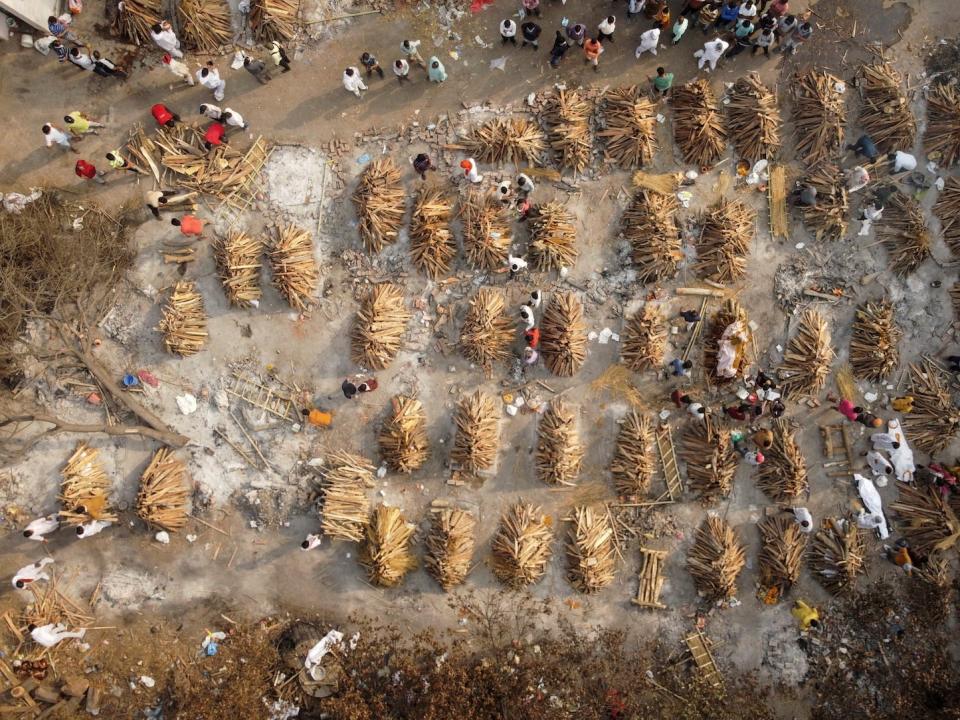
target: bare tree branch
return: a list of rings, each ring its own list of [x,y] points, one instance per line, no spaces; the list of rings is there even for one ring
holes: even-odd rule
[[[112,436],[138,436],[151,439],[173,447],[181,447],[189,441],[188,437],[166,430],[157,430],[151,427],[123,425],[111,426],[104,423],[92,424],[72,423],[52,415],[37,413],[26,414],[0,419],[0,429],[13,425],[36,422],[54,426],[46,430],[42,435],[60,432],[89,433],[101,433]]]

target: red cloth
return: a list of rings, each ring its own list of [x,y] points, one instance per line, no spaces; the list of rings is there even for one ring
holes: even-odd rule
[[[855,411],[855,407],[851,401],[847,399],[841,399],[837,407],[836,406],[837,411],[844,415],[849,421],[857,421],[858,417],[858,413]]]
[[[225,126],[218,122],[212,122],[208,127],[204,135],[204,140],[212,145],[216,146],[222,144],[225,131]]]
[[[180,220],[180,229],[182,234],[187,235],[201,235],[203,230],[203,221],[191,215],[184,215]]]
[[[173,113],[164,105],[159,103],[151,106],[151,112],[159,126],[163,126],[171,120],[173,119]]]
[[[88,179],[93,179],[96,175],[96,167],[83,160],[78,160],[75,166],[75,172],[77,176]]]
[[[525,331],[525,340],[528,346],[535,349],[538,348],[540,340],[540,329],[535,327]]]
[[[487,5],[492,4],[493,0],[473,0],[470,6],[471,13],[477,13]]]

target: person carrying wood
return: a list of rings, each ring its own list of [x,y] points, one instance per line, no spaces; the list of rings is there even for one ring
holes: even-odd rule
[[[187,214],[179,218],[175,218],[171,219],[171,224],[176,227],[179,227],[182,234],[188,237],[192,236],[201,237],[203,233],[205,221],[191,214]]]
[[[266,84],[272,79],[268,70],[264,62],[258,58],[244,57],[243,65],[245,70],[251,74],[260,84]],[[381,77],[384,75],[381,70]]]
[[[818,610],[811,606],[801,599],[797,599],[794,604],[791,610],[791,614],[796,618],[800,625],[801,630],[806,631],[812,628],[820,628],[820,614]]]
[[[156,220],[161,220],[160,213],[161,206],[165,206],[169,198],[175,196],[177,191],[169,190],[149,190],[144,193],[144,200],[145,204],[154,216]]]
[[[105,156],[111,169],[116,170],[124,170],[138,174],[147,175],[146,171],[130,163],[127,159],[123,157],[119,148],[105,154]]]
[[[162,58],[162,62],[172,74],[184,80],[192,88],[195,84],[194,78],[186,64],[178,60],[174,59],[170,53],[165,53]]]
[[[345,89],[360,98],[361,92],[368,89],[361,79],[359,71],[356,67],[349,67],[344,70],[342,78],[343,85]]]
[[[180,49],[181,44],[173,30],[170,22],[165,20],[153,25],[150,30],[151,37],[157,46],[177,59],[183,58],[184,56]]]

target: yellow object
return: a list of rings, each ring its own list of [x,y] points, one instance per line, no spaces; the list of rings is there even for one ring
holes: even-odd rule
[[[810,606],[803,601],[798,599],[791,610],[791,613],[798,621],[802,630],[808,630],[814,621],[819,622],[820,617],[817,609]]]
[[[908,413],[912,412],[914,399],[912,396],[897,397],[892,401],[891,405],[894,411],[902,413]]]
[[[512,404],[514,400],[514,396],[510,393],[504,393],[501,397],[505,404]]]
[[[89,121],[79,111],[76,111],[69,113],[68,118],[69,116],[73,122],[68,125],[68,129],[72,134],[79,135],[83,134],[89,131],[90,127]]]
[[[328,427],[332,425],[332,413],[316,409],[312,409],[308,414],[307,421],[311,424],[320,427]]]

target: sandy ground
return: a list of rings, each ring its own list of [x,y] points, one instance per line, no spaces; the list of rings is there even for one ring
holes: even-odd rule
[[[692,29],[679,45],[635,61],[632,52],[647,21],[624,19],[597,75],[572,51],[555,72],[546,63],[547,53],[501,47],[495,26],[514,5],[500,1],[475,16],[463,17],[448,34],[437,31],[436,7],[404,12],[398,18],[362,17],[297,50],[293,71],[261,87],[247,73],[226,70],[227,101],[250,122],[251,131],[281,145],[268,169],[257,210],[243,217],[216,219],[220,231],[234,221],[255,233],[284,217],[313,231],[326,295],[309,317],[298,318],[267,283],[260,308],[244,312],[227,307],[208,247],[185,272],[200,285],[210,317],[211,345],[195,358],[179,359],[163,353],[157,331],[160,292],[178,280],[177,269],[161,262],[156,248],[174,229],[145,215],[133,238],[139,255],[120,303],[104,325],[100,357],[117,371],[145,367],[161,377],[161,387],[143,400],[193,441],[181,454],[212,507],[201,516],[217,529],[195,522],[168,546],[157,544],[130,511],[120,526],[79,544],[63,532],[46,547],[80,592],[104,583],[98,619],[121,611],[189,615],[199,601],[219,597],[253,615],[300,607],[360,610],[413,626],[455,624],[444,595],[421,569],[411,574],[397,591],[372,590],[357,562],[357,546],[334,542],[306,555],[296,545],[318,522],[307,502],[314,480],[308,461],[340,446],[359,451],[378,464],[376,434],[394,392],[416,392],[426,407],[433,456],[412,478],[389,474],[377,483],[376,500],[400,506],[424,530],[434,498],[454,499],[479,514],[478,553],[468,587],[498,588],[485,562],[500,511],[519,497],[542,505],[558,527],[576,502],[610,496],[608,466],[625,398],[590,386],[618,357],[618,345],[592,342],[585,366],[573,379],[554,378],[542,366],[525,375],[546,401],[557,391],[580,407],[580,433],[588,450],[578,490],[558,491],[543,487],[534,476],[535,415],[504,416],[498,469],[480,488],[447,486],[452,407],[460,395],[480,387],[496,393],[520,387],[504,367],[488,378],[456,352],[457,329],[469,296],[480,283],[502,286],[517,305],[535,285],[546,292],[573,287],[585,298],[589,330],[620,329],[623,315],[638,307],[650,290],[635,283],[617,238],[620,215],[628,200],[628,175],[597,163],[573,192],[549,183],[540,184],[536,200],[563,199],[577,217],[581,256],[566,281],[546,275],[514,280],[460,271],[451,284],[428,283],[410,267],[405,240],[373,259],[361,256],[349,194],[364,161],[382,152],[397,158],[410,192],[418,183],[406,160],[424,149],[446,162],[437,176],[446,183],[459,157],[411,138],[445,117],[455,129],[508,105],[521,109],[526,96],[560,82],[598,88],[644,82],[661,63],[682,82],[696,74],[692,54],[704,38]],[[671,551],[664,613],[639,612],[628,602],[636,590],[636,541],[629,543],[614,586],[591,598],[578,595],[567,582],[560,544],[536,595],[567,601],[570,618],[585,625],[609,623],[677,640],[691,627],[699,603],[683,558],[705,513],[719,513],[737,527],[749,548],[737,606],[713,613],[706,630],[722,643],[720,661],[748,670],[772,663],[771,676],[798,680],[805,672],[786,607],[765,607],[754,598],[758,519],[770,504],[741,465],[731,498],[707,508],[692,500],[664,509],[650,542]],[[748,277],[738,297],[758,325],[759,366],[775,366],[793,324],[776,301],[772,284],[777,267],[797,260],[809,266],[812,278],[845,278],[852,286],[840,303],[815,305],[831,319],[834,345],[844,360],[854,306],[888,292],[904,319],[903,367],[920,352],[935,352],[953,342],[948,288],[956,278],[939,237],[932,260],[904,282],[887,273],[885,252],[869,236],[831,245],[813,240],[796,217],[788,243],[770,240],[764,196],[735,183],[730,159],[695,183],[693,204],[685,219],[723,194],[742,198],[760,211]],[[124,84],[109,83],[10,45],[0,55],[0,96],[17,107],[0,139],[2,190],[57,184],[110,205],[139,195],[146,187],[122,178],[102,187],[75,183],[72,156],[43,148],[39,127],[75,108],[104,119],[109,128],[80,144],[81,156],[97,158],[122,142],[134,122],[149,124],[148,106],[162,99],[189,119],[209,92],[174,85],[150,52]],[[791,73],[807,66],[825,67],[849,80],[860,63],[871,57],[864,43],[880,41],[914,89],[922,85],[920,48],[960,18],[960,8],[949,2],[886,2],[858,1],[816,8],[817,38],[792,59],[739,56],[710,77],[717,91],[752,69],[776,89],[787,118]],[[339,380],[352,371],[348,340],[358,289],[381,278],[399,281],[418,308],[404,350],[388,370],[379,374],[380,391],[348,404],[339,393]],[[337,414],[332,432],[293,432],[289,425],[256,430],[270,421],[232,398],[228,409],[214,402],[233,368],[241,366],[303,389]],[[415,83],[401,88],[389,74],[358,100],[340,87],[341,70],[368,47],[387,64],[410,35],[423,38],[425,53],[442,57],[450,77],[441,87],[428,83],[414,69]],[[0,473],[0,499],[26,516],[53,511],[59,470],[78,438],[48,440],[27,460]],[[825,476],[818,425],[839,417],[825,408],[791,407],[810,468],[812,493],[808,505],[818,519],[850,502],[846,483]],[[131,508],[139,475],[154,449],[151,443],[90,438],[106,462],[120,507]],[[211,432],[215,427],[243,446],[235,416],[249,426],[275,470],[256,472]],[[562,5],[544,0],[544,45],[563,14],[593,26],[608,10],[608,3]],[[37,546],[11,534],[0,556],[0,574],[7,575],[39,554]],[[651,414],[667,407],[671,385],[651,375],[634,379]],[[658,171],[682,167],[671,140],[669,116],[659,130]],[[827,596],[806,572],[792,594],[819,603]],[[54,400],[58,413],[94,417],[75,396]],[[202,399],[198,413],[180,415],[174,399],[188,390]],[[319,153],[334,137],[350,142],[350,151],[330,159]],[[686,306],[664,287],[658,295],[671,315]],[[438,305],[453,311],[455,319],[434,330]],[[877,556],[869,575],[889,572],[872,540]],[[686,266],[671,287],[695,280]],[[506,57],[505,71],[489,69],[490,61]],[[852,103],[847,137],[857,137]],[[879,393],[878,410],[891,389],[862,387]],[[915,92],[914,111],[922,118],[922,93]],[[890,486],[881,493],[887,503],[896,496]],[[487,168],[487,185],[501,175]],[[683,348],[683,328],[673,340]]]

